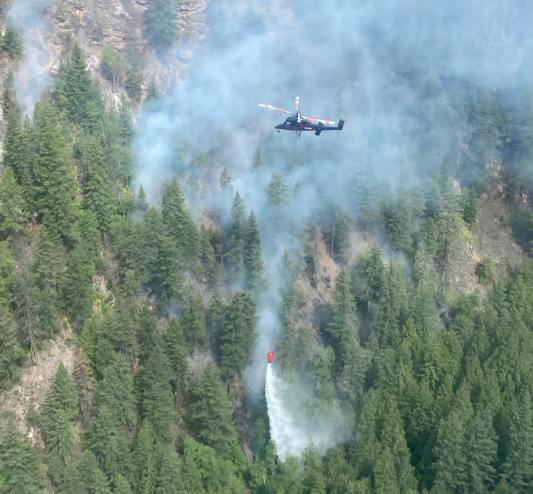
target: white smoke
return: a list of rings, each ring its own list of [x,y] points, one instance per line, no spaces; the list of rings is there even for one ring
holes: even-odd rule
[[[296,389],[296,386],[284,382],[274,369],[274,363],[267,366],[266,375],[265,392],[270,424],[270,438],[275,442],[279,459],[285,461],[288,456],[300,456],[311,440],[322,455],[328,448],[339,442],[342,436],[343,422],[340,413],[318,419],[319,427],[311,420],[305,409],[305,403],[301,402],[306,399],[301,395],[301,389]]]
[[[52,80],[47,68],[49,56],[45,48],[45,39],[49,32],[50,27],[44,16],[49,0],[17,0],[9,9],[7,17],[15,27],[22,31],[23,47],[24,53],[23,58],[14,75],[14,88],[18,104],[24,114],[31,114],[35,104],[50,84]]]

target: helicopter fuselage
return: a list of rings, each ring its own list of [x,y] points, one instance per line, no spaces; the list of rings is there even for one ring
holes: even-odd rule
[[[291,116],[286,119],[284,123],[276,126],[275,129],[280,130],[287,130],[300,132],[307,131],[314,131],[316,135],[320,135],[321,131],[332,130],[341,130],[345,122],[341,119],[339,122],[338,126],[333,126],[325,125],[321,122],[315,123],[301,117],[298,123],[298,118],[295,116]]]

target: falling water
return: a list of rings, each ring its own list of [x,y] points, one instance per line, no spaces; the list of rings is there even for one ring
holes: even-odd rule
[[[306,424],[301,420],[297,420],[296,416],[286,406],[284,402],[284,396],[285,386],[283,382],[273,369],[273,365],[267,365],[265,390],[270,426],[270,431],[271,439],[275,442],[279,459],[283,461],[290,455],[298,456],[302,453],[309,442],[311,435],[306,429]]]

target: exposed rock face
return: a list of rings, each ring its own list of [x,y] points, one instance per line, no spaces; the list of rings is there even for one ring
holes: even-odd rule
[[[101,52],[104,46],[110,46],[123,56],[130,50],[139,54],[141,67],[143,74],[143,88],[145,92],[153,76],[160,91],[167,89],[173,79],[180,79],[182,72],[186,69],[199,45],[206,37],[208,32],[206,14],[207,0],[185,0],[180,3],[176,19],[178,41],[163,64],[149,45],[143,34],[144,30],[144,13],[146,9],[146,0],[102,0],[95,2],[88,0],[51,0],[46,16],[50,25],[50,31],[46,37],[46,50],[49,56],[48,69],[53,73],[57,71],[60,60],[68,54],[74,41],[77,40],[85,54],[91,73],[100,79],[101,87],[105,102],[109,106],[118,104],[122,90],[114,90],[110,82],[101,77],[99,70],[101,61]]]

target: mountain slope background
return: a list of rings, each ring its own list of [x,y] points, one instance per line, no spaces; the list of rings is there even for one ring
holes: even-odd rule
[[[162,493],[242,492],[299,493],[528,492],[532,485],[531,343],[533,274],[530,256],[533,237],[532,191],[531,84],[526,55],[528,12],[516,1],[503,8],[472,2],[461,8],[453,2],[441,11],[420,5],[410,13],[400,1],[383,4],[393,23],[372,5],[329,2],[312,11],[300,2],[147,2],[15,4],[3,8],[2,60],[2,180],[0,184],[0,398],[0,490],[7,492],[117,492]],[[265,354],[275,345],[277,366],[310,430],[318,433],[336,421],[338,428],[328,441],[308,444],[301,457],[277,458],[264,396]],[[317,116],[343,114],[348,124],[340,135],[295,138],[271,132],[276,117],[255,112],[259,100],[288,108],[296,93]],[[484,13],[466,31],[471,12]]]

